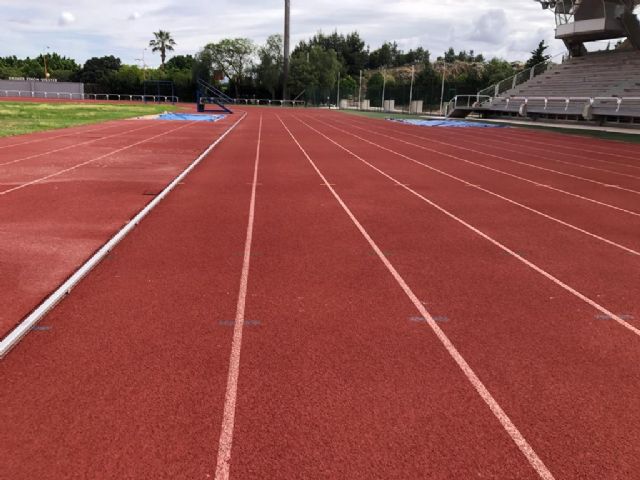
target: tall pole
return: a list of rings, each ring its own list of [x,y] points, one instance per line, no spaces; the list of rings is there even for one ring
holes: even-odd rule
[[[384,110],[385,93],[386,85],[386,77],[384,69],[382,70],[383,82],[382,97],[382,101],[381,108],[383,112]]]
[[[284,34],[284,64],[283,87],[283,100],[289,100],[288,83],[289,76],[290,56],[290,0],[285,0],[285,11]]]
[[[414,78],[415,76],[415,65],[412,65],[411,80],[410,90],[409,101],[409,113],[413,113],[411,112],[413,97]]]
[[[441,99],[440,110],[441,114],[444,114],[443,105],[444,107],[444,95],[445,85],[446,65],[446,61],[443,57],[442,83],[441,95]]]
[[[143,65],[143,78],[146,82],[146,78],[147,66],[145,56],[147,49],[148,48],[144,48],[143,51],[142,57]]]
[[[47,60],[48,52],[50,48],[48,45],[46,48],[45,46],[45,52],[43,57],[44,65],[44,69],[45,79],[48,79],[50,76],[48,69],[48,65]]]
[[[362,85],[363,77],[362,70],[360,70],[360,74],[359,91],[358,104],[360,111],[362,108]]]
[[[336,105],[339,110],[340,108],[340,84],[341,74],[342,73],[338,72],[337,92],[337,103]]]

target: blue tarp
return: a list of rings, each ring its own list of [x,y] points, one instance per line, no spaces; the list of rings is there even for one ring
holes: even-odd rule
[[[457,120],[430,120],[408,119],[389,119],[393,121],[419,126],[432,127],[450,127],[467,128],[471,127],[480,128],[505,128],[506,125],[467,121]]]
[[[192,121],[215,122],[224,119],[225,115],[196,114],[177,113],[167,113],[159,115],[158,119],[162,120],[181,121]]]

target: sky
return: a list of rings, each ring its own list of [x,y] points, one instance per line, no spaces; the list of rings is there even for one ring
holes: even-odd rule
[[[170,31],[177,43],[175,54],[195,54],[203,45],[228,37],[249,37],[260,44],[268,35],[282,31],[284,1],[280,0],[191,0],[187,2],[175,0],[107,0],[57,0],[53,2],[38,0],[0,0],[0,55],[36,56],[48,49],[83,62],[89,57],[114,54],[128,64],[141,64],[143,55],[148,66],[158,66],[159,55],[144,50],[154,31],[161,29]],[[549,53],[559,54],[564,51],[562,43],[553,39],[555,25],[553,15],[533,0],[392,0],[382,1],[360,0],[292,0],[292,40],[294,44],[320,31],[330,33],[336,30],[345,33],[356,30],[373,50],[386,41],[396,41],[403,50],[420,46],[427,48],[435,59],[451,46],[457,50],[473,50],[488,57],[498,56],[510,60],[526,60],[540,40],[545,39],[551,46]]]

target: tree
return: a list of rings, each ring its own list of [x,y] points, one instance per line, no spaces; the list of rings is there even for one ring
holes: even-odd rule
[[[209,68],[215,70],[219,71],[234,84],[236,97],[239,93],[239,87],[245,75],[251,68],[253,64],[253,58],[256,48],[253,42],[247,38],[237,38],[233,39],[224,39],[217,43],[211,43],[205,46],[199,57],[209,63]]]
[[[340,88],[341,96],[346,98],[350,97],[354,95],[358,86],[358,85],[355,79],[349,75],[342,78],[340,82]]]
[[[289,86],[294,93],[301,93],[306,90],[306,97],[316,103],[321,103],[327,100],[331,93],[331,89],[336,85],[338,74],[341,68],[341,64],[338,59],[336,52],[332,49],[326,50],[316,44],[305,51],[299,49],[292,56],[290,78]]]
[[[78,75],[78,80],[84,83],[100,83],[100,81],[111,73],[119,70],[122,64],[119,58],[112,56],[106,56],[102,57],[94,57],[86,61],[83,68]]]
[[[483,83],[486,85],[492,85],[496,83],[512,76],[516,73],[513,67],[508,61],[495,58],[485,64],[483,79]]]
[[[539,43],[538,47],[531,52],[531,58],[525,63],[525,68],[531,68],[538,64],[546,62],[551,56],[545,54],[546,50],[550,47],[546,45],[544,39]]]
[[[397,66],[398,58],[402,53],[399,49],[396,42],[391,43],[386,41],[380,48],[371,52],[369,59],[369,68],[374,69],[384,67],[390,67]]]
[[[167,69],[178,70],[191,70],[193,67],[195,59],[192,55],[177,55],[174,56],[166,62],[165,66]]]
[[[451,46],[445,54],[444,59],[444,61],[447,63],[451,63],[455,62],[456,58],[456,56],[455,51]]]
[[[371,101],[372,105],[377,106],[382,106],[382,96],[383,88],[388,88],[390,89],[394,87],[396,82],[394,76],[388,73],[383,74],[379,72],[377,72],[371,76],[367,83],[367,96]],[[385,95],[388,99],[390,98]]]
[[[166,59],[166,51],[173,51],[176,43],[169,32],[161,30],[157,31],[159,32],[154,32],[155,39],[153,39],[149,42],[149,46],[152,47],[152,52],[160,52],[161,60],[161,68],[164,68]]]
[[[267,38],[265,45],[261,47],[258,52],[260,63],[257,68],[257,77],[259,82],[270,94],[274,100],[277,91],[280,91],[284,64],[283,39],[282,35],[272,35]]]

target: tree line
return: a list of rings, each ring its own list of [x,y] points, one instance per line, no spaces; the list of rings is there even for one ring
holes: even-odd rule
[[[439,103],[443,74],[445,78],[445,98],[458,94],[475,94],[484,87],[517,73],[522,66],[497,58],[485,59],[483,55],[451,48],[441,56],[434,59],[429,51],[422,47],[404,51],[394,42],[386,42],[377,49],[371,49],[356,31],[346,34],[335,32],[329,34],[320,33],[298,43],[292,51],[288,86],[292,96],[316,104],[335,102],[338,87],[342,98],[369,98],[374,106],[381,104],[383,87],[386,99],[395,99],[398,104],[407,104],[413,78],[413,98],[422,100],[431,105]],[[280,99],[283,88],[283,40],[281,35],[271,35],[261,46],[246,38],[225,39],[205,45],[196,55],[176,55],[166,60],[167,52],[172,51],[176,43],[169,32],[159,30],[150,42],[150,47],[161,55],[161,67],[152,69],[124,64],[117,56],[92,57],[81,66],[72,59],[54,53],[34,58],[19,59],[14,56],[0,58],[0,78],[17,77],[44,77],[45,59],[49,76],[62,81],[85,82],[88,93],[112,93],[135,94],[143,93],[145,80],[166,80],[174,82],[177,96],[184,100],[192,100],[195,96],[195,85],[198,78],[216,83],[232,97]],[[544,61],[546,46],[542,41],[526,65]]]

